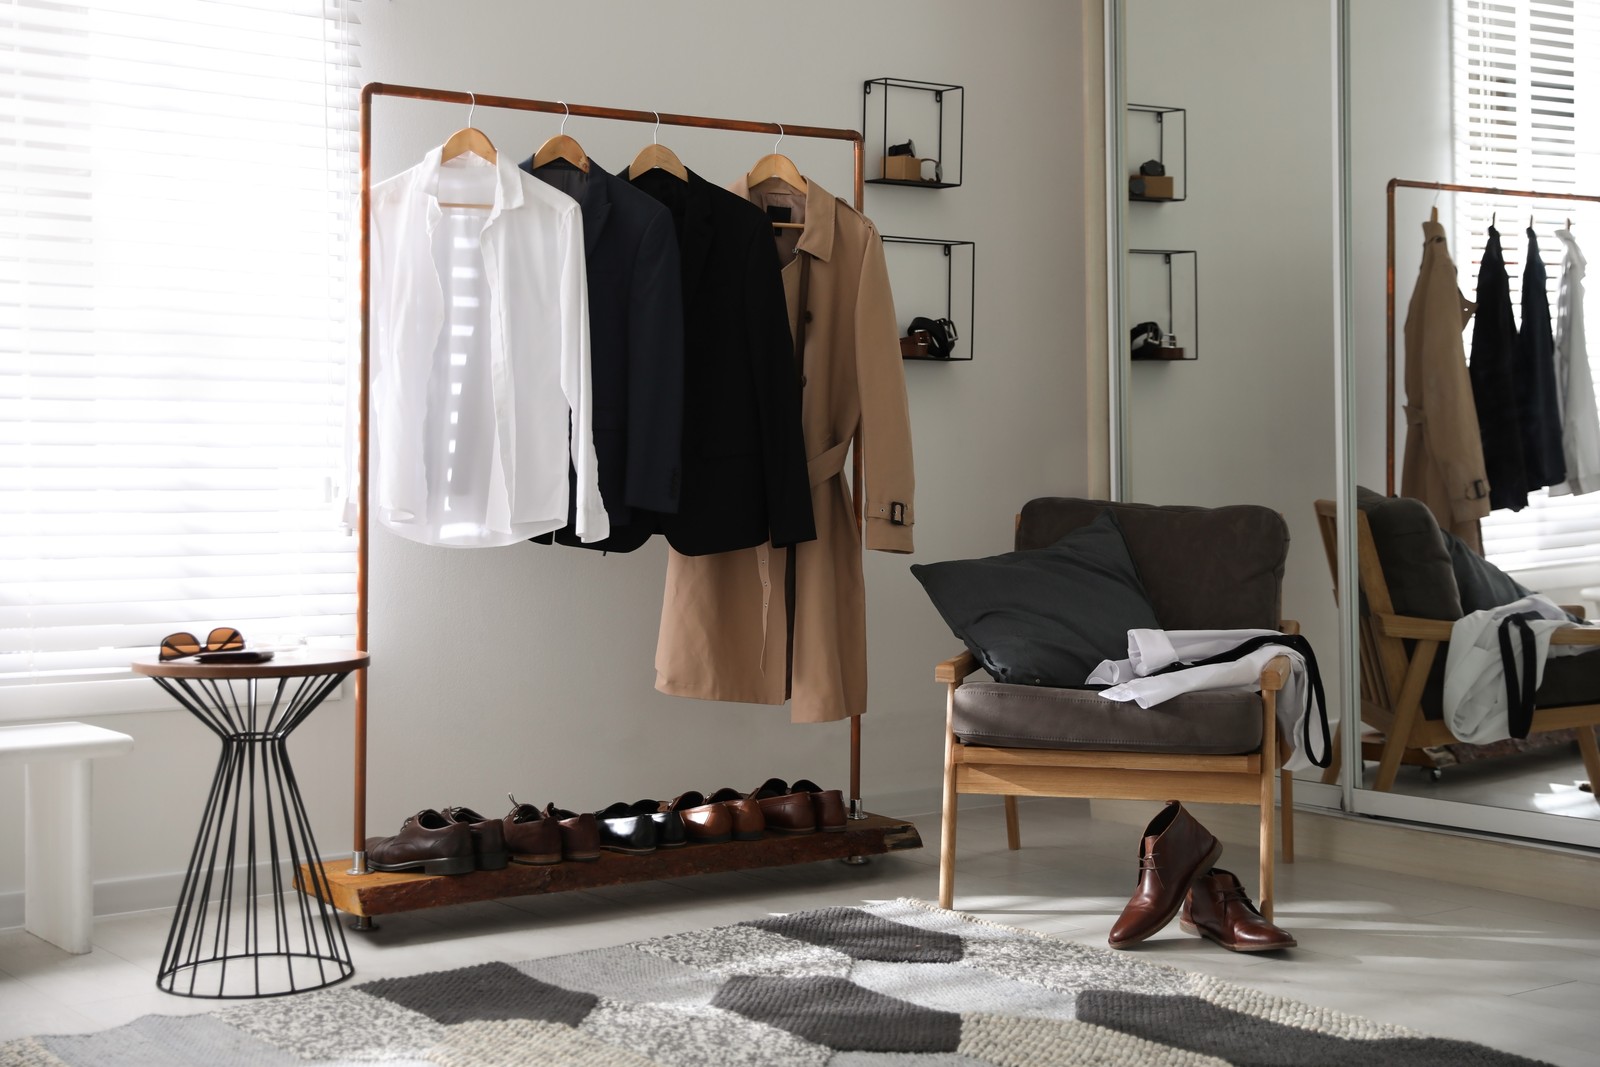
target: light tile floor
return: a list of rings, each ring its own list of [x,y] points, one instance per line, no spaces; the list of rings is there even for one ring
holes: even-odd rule
[[[1172,927],[1134,950],[1140,958],[1208,973],[1267,991],[1448,1037],[1472,1040],[1571,1067],[1600,1064],[1600,911],[1315,860],[1279,867],[1278,922],[1296,934],[1301,947],[1277,957],[1232,954]],[[854,868],[833,862],[465,906],[385,918],[371,934],[350,934],[359,981],[477,963],[565,953],[793,910],[906,897],[936,898],[938,818],[916,819],[928,847]],[[1133,884],[1137,829],[1089,819],[1083,802],[1039,800],[1022,802],[1023,850],[1008,852],[998,806],[962,812],[955,907],[993,920],[1099,946]],[[177,1014],[213,1010],[217,1002],[185,1000],[155,991],[153,981],[172,912],[164,910],[107,917],[96,921],[93,952],[71,957],[19,929],[0,930],[0,1041],[27,1034],[87,1031],[117,1025],[147,1013]],[[1233,848],[1221,860],[1253,887],[1254,853]]]

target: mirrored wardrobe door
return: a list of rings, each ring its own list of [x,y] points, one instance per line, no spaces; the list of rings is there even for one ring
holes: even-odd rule
[[[1596,202],[1494,194],[1483,189],[1600,196],[1600,169],[1593,163],[1600,113],[1576,92],[1579,57],[1600,47],[1600,23],[1524,0],[1489,10],[1462,0],[1344,0],[1347,232],[1353,489],[1363,515],[1351,564],[1364,574],[1360,621],[1361,733],[1352,743],[1353,805],[1358,812],[1600,848],[1600,803],[1583,787],[1600,776],[1592,729],[1600,720],[1600,655],[1550,657],[1527,722],[1507,698],[1496,621],[1478,615],[1532,591],[1595,615],[1600,591],[1600,480],[1583,477],[1590,464],[1600,468],[1600,434],[1571,454],[1572,432],[1594,423],[1594,378],[1584,353],[1563,363],[1555,341],[1564,328],[1570,345],[1583,233],[1600,228]],[[1485,657],[1474,667],[1450,639],[1461,616],[1486,635]],[[1421,621],[1382,625],[1382,613]]]

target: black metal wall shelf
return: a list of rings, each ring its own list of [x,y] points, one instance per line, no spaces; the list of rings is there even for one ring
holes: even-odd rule
[[[923,266],[924,273],[915,278],[924,285],[905,286],[906,272],[902,270],[902,284],[894,284],[897,310],[903,320],[899,325],[904,336],[913,317],[948,318],[954,323],[959,334],[951,356],[903,355],[904,360],[943,363],[971,361],[973,356],[975,297],[975,242],[955,239],[882,235],[886,251],[893,246],[911,246],[926,251],[941,249],[944,268],[944,309],[941,316],[936,308],[906,299],[906,293],[920,293],[927,288],[936,288],[936,267]],[[966,274],[964,287],[958,285],[958,274]],[[965,302],[958,301],[964,290]]]
[[[1125,106],[1130,115],[1150,118],[1154,130],[1141,137],[1134,122],[1130,121],[1125,143],[1125,152],[1131,171],[1129,177],[1137,176],[1139,164],[1152,157],[1146,155],[1149,144],[1155,148],[1154,158],[1162,163],[1174,184],[1174,195],[1170,197],[1135,195],[1130,191],[1129,200],[1135,202],[1166,203],[1181,202],[1187,199],[1187,114],[1185,108],[1131,103]]]
[[[865,179],[867,184],[892,185],[926,189],[955,188],[962,184],[964,144],[964,86],[899,78],[882,77],[863,81],[863,131],[865,151],[877,161],[867,160],[867,172],[878,176]],[[885,176],[884,165],[890,145],[910,141],[921,144],[919,151],[925,151],[930,136],[934,143],[934,154],[928,158],[938,161],[937,181]],[[890,111],[891,97],[897,101],[896,110]]]
[[[1163,335],[1176,338],[1176,345],[1153,354],[1130,355],[1136,362],[1173,362],[1198,360],[1200,350],[1198,320],[1198,253],[1194,250],[1159,249],[1129,249],[1129,257],[1159,257],[1155,273],[1164,279],[1164,285],[1138,284],[1136,259],[1129,259],[1128,304],[1132,319],[1125,325],[1129,331],[1137,323],[1155,321],[1161,326]]]

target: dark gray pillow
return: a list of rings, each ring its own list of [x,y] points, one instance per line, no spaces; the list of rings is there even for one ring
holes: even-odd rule
[[[1529,595],[1531,591],[1522,586],[1507,574],[1475,552],[1455,535],[1445,531],[1445,535],[1463,612],[1468,613],[1506,605]]]
[[[1464,614],[1449,549],[1435,518],[1422,501],[1403,497],[1386,497],[1358,486],[1357,506],[1366,515],[1396,615],[1453,621]]]
[[[1161,626],[1145,593],[1115,517],[1109,511],[1047,548],[1011,552],[983,559],[951,561],[910,567],[945,620],[993,678],[1004,683],[1063,687],[1080,686],[1100,660],[1127,656],[1127,630]]]

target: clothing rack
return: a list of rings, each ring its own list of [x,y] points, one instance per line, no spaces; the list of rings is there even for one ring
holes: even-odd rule
[[[359,116],[360,209],[360,245],[358,469],[360,489],[356,522],[357,570],[356,647],[368,648],[369,594],[368,590],[370,429],[369,418],[371,400],[370,321],[372,104],[378,96],[642,123],[842,141],[852,145],[854,169],[853,202],[858,211],[863,207],[864,175],[863,137],[855,130],[785,123],[749,121],[597,106],[375,82],[362,87]],[[367,670],[355,671],[353,864],[349,876],[368,875],[365,855],[367,772]],[[861,724],[859,715],[850,717],[850,752],[849,813],[852,819],[869,820],[862,807],[860,784]],[[858,525],[863,521],[863,476],[858,439],[852,449],[854,456],[852,494]],[[919,844],[897,843],[898,837],[885,847],[915,847]],[[370,912],[360,911],[358,922],[370,919]],[[815,835],[830,838],[857,835]],[[853,854],[844,858],[865,862]]]
[[[1470,193],[1502,197],[1600,203],[1600,195],[1594,195],[1505,189],[1494,187],[1438,182],[1428,182],[1393,178],[1387,183],[1386,202],[1386,431],[1386,495],[1395,495],[1396,398],[1395,317],[1395,193],[1397,188],[1405,188]]]

